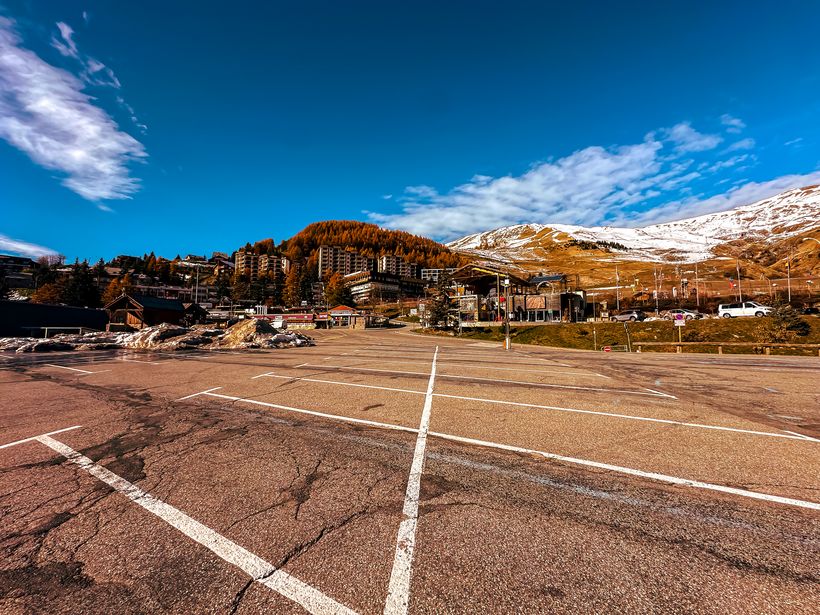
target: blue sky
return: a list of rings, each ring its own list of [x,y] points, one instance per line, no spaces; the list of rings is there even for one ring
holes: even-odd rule
[[[0,0],[0,250],[34,255],[51,251],[92,259],[153,251],[164,256],[229,250],[265,237],[287,238],[311,222],[324,219],[360,219],[443,239],[519,222],[640,226],[730,208],[800,185],[820,182],[820,50],[815,43],[820,4],[808,2],[410,2],[97,2]]]

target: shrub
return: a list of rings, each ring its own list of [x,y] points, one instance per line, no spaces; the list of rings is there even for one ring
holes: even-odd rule
[[[788,304],[782,304],[775,309],[762,325],[759,334],[760,340],[775,343],[785,343],[791,341],[796,337],[806,337],[810,332],[811,328],[808,322],[802,318],[794,308]]]

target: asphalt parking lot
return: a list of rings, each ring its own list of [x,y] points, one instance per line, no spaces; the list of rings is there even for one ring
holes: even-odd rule
[[[0,610],[4,613],[301,613],[576,613],[581,612],[816,613],[820,596],[820,362],[817,358],[709,355],[609,354],[526,347],[507,352],[493,344],[423,336],[404,331],[317,332],[315,348],[188,354],[109,352],[0,356]]]

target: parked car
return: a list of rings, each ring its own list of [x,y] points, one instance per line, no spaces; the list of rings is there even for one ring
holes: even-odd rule
[[[742,317],[762,317],[772,313],[773,307],[765,306],[753,301],[746,301],[741,303],[721,304],[718,307],[718,315],[723,318]]]
[[[627,310],[620,313],[611,317],[612,321],[620,322],[633,321],[641,321],[646,320],[647,316],[642,310],[636,309],[631,310]]]
[[[676,316],[679,314],[683,316],[683,319],[688,320],[700,319],[704,318],[704,314],[693,310],[684,309],[675,309],[669,310],[668,314],[667,319],[671,320],[675,320],[680,319]]]

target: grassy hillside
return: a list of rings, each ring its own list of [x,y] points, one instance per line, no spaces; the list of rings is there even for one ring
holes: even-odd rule
[[[511,327],[511,334],[514,343],[589,350],[593,350],[594,340],[593,327],[597,336],[597,347],[627,345],[626,332],[622,323],[603,322],[599,323],[559,324],[527,327]],[[683,329],[682,338],[683,342],[747,342],[764,343],[771,340],[766,329],[768,319],[711,319],[688,322]],[[642,347],[644,352],[657,351],[674,351],[674,344],[677,340],[677,331],[671,321],[652,321],[648,322],[629,323],[629,330],[633,348],[643,342],[669,342],[669,346]],[[495,327],[476,330],[465,330],[463,337],[501,342],[504,338],[503,327]],[[795,336],[791,343],[820,344],[820,318],[805,318],[811,328],[807,336]],[[816,355],[818,349],[773,349],[771,354],[801,354]],[[724,347],[724,353],[760,353],[763,349],[752,347]],[[706,346],[686,346],[685,352],[717,352],[717,348]]]

